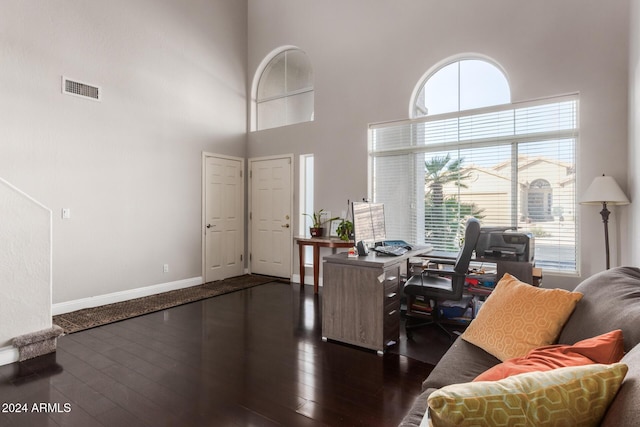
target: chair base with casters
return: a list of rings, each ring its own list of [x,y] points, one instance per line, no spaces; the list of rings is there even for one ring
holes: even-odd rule
[[[460,335],[460,331],[453,329],[452,331],[444,325],[448,324],[454,328],[459,325],[447,322],[446,318],[443,318],[441,314],[441,308],[437,299],[431,300],[433,303],[429,314],[413,310],[411,308],[414,298],[410,298],[407,302],[407,309],[405,315],[405,332],[408,339],[413,339],[413,330],[427,326],[436,326],[452,341]]]

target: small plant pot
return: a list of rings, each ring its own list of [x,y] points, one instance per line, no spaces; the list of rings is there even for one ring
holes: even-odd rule
[[[311,227],[310,229],[310,233],[311,237],[322,237],[324,233],[324,228],[317,228]]]

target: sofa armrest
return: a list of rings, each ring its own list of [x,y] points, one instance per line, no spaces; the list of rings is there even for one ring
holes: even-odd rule
[[[423,418],[427,411],[428,406],[427,401],[430,394],[436,390],[435,388],[431,388],[424,391],[415,399],[411,408],[399,425],[399,427],[418,427],[421,425]]]
[[[633,349],[624,356],[621,362],[627,364],[629,369],[616,396],[610,405],[601,423],[601,426],[608,427],[630,427],[637,426],[640,419],[640,388],[640,345],[636,345]]]

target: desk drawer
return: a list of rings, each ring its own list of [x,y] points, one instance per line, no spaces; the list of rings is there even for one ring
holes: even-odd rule
[[[397,292],[399,287],[400,279],[400,271],[399,267],[395,267],[389,269],[384,272],[384,282],[383,282],[385,293],[386,294],[390,292]]]
[[[383,332],[385,346],[389,341],[397,341],[399,336],[400,320],[400,303],[399,299],[391,304],[385,306],[383,317]]]
[[[389,305],[400,301],[400,294],[398,286],[394,288],[385,289],[385,290],[383,298],[383,306],[385,307],[389,306]]]

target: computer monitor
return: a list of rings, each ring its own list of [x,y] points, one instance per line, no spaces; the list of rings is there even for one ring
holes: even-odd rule
[[[381,203],[357,202],[353,202],[352,207],[353,211],[354,237],[355,242],[364,241],[367,245],[371,245],[376,242],[386,240],[384,205]]]

